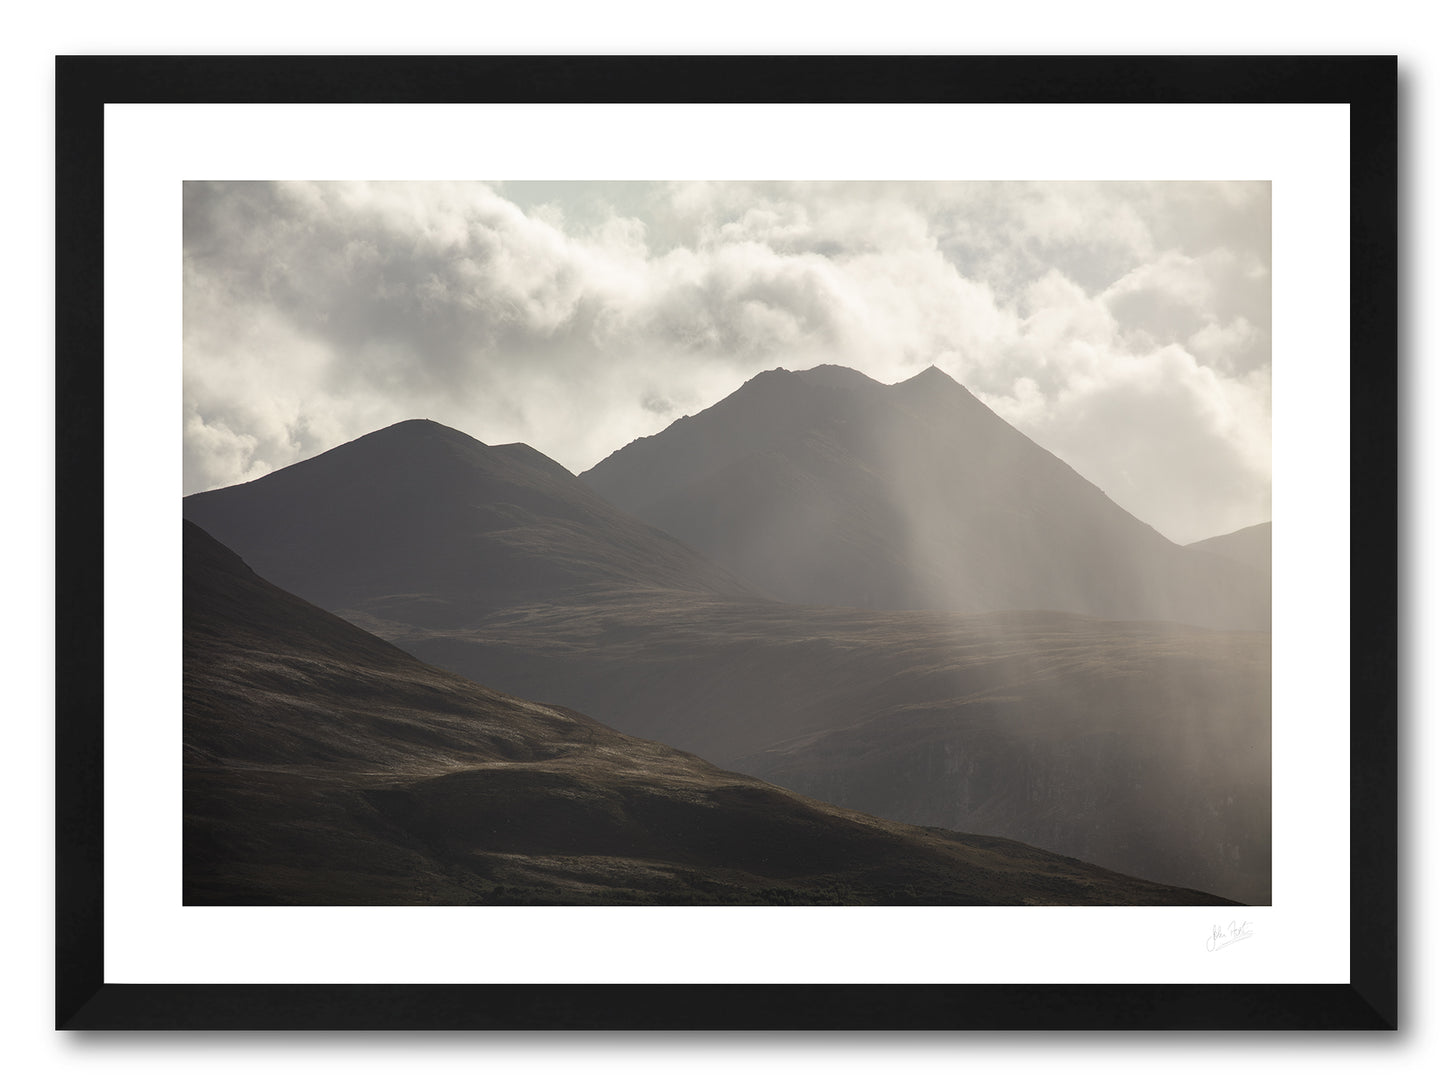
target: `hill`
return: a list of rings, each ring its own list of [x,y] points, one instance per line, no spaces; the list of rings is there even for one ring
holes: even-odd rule
[[[1272,523],[1266,522],[1241,529],[1235,532],[1198,541],[1189,545],[1188,549],[1224,557],[1266,574],[1270,573],[1272,561]]]
[[[961,615],[931,612],[877,612],[653,592],[499,611],[475,626],[444,631],[390,627],[386,635],[424,660],[536,699],[565,703],[618,727],[826,801],[890,819],[1009,837],[1151,880],[1187,885],[1256,905],[1271,900],[1270,635],[1155,623],[1119,622],[1048,612]]]
[[[285,904],[1220,904],[1198,892],[1147,883],[1007,840],[899,825],[806,799],[651,742],[626,737],[575,712],[507,696],[432,667],[260,579],[236,555],[187,522],[184,565],[184,900],[188,905]]]

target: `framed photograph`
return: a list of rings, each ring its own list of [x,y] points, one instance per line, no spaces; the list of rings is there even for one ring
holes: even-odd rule
[[[57,615],[57,1027],[68,1029],[1392,1029],[1396,1027],[1396,78],[1394,57],[62,57],[57,59]]]

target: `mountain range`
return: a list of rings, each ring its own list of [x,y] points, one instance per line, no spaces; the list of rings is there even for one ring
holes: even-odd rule
[[[595,718],[626,734],[663,743],[839,806],[892,820],[1012,838],[1132,875],[1258,904],[1270,901],[1269,570],[1163,539],[936,370],[891,387],[833,366],[802,373],[765,373],[714,407],[622,450],[579,478],[525,445],[490,447],[434,422],[403,422],[252,482],[186,498],[185,513],[272,582],[457,675]]]

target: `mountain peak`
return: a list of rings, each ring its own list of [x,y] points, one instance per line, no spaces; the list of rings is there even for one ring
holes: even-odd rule
[[[859,389],[881,387],[880,383],[867,375],[851,368],[835,364],[824,363],[808,369],[792,370],[781,367],[761,372],[749,380],[744,385],[766,385],[785,380],[797,386],[823,388]]]
[[[442,440],[465,443],[474,446],[487,447],[485,443],[462,431],[429,419],[414,418],[397,422],[370,432],[357,439],[357,441],[371,442],[376,440],[413,442],[428,440]]]
[[[798,375],[808,386],[821,387],[858,388],[881,387],[880,383],[867,375],[851,368],[834,364],[821,364],[808,370],[798,371]]]
[[[964,386],[935,365],[930,365],[911,377],[897,383],[893,387],[909,387],[932,388],[952,387],[963,388]]]
[[[946,414],[956,411],[959,418],[969,418],[980,424],[986,416],[1008,426],[966,386],[936,366],[930,365],[913,376],[890,386],[889,390],[896,400],[911,410],[922,410],[932,413],[942,412]]]
[[[321,455],[318,460],[333,457],[343,450],[351,450],[347,455],[386,458],[391,464],[410,463],[414,468],[435,469],[443,463],[462,464],[469,471],[480,470],[507,473],[519,466],[561,479],[573,479],[572,473],[551,458],[523,442],[489,445],[464,432],[429,419],[408,419],[372,432]]]
[[[437,432],[460,433],[460,431],[430,419],[418,418],[413,418],[397,422],[374,432],[418,433],[425,432]]]

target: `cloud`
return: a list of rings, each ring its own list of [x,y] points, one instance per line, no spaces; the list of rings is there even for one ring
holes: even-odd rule
[[[431,417],[493,443],[523,439],[577,471],[677,416],[704,408],[762,369],[837,362],[892,382],[936,363],[1147,521],[1175,537],[1228,530],[1268,516],[1269,193],[1267,184],[765,183],[188,183],[185,193],[185,483],[188,492],[244,480],[405,417]]]
[[[1175,344],[1147,354],[1102,350],[1093,354],[1088,365],[1077,365],[1056,394],[1045,397],[1031,381],[1024,381],[1007,396],[992,399],[990,405],[1097,484],[1116,502],[1179,541],[1209,537],[1221,523],[1239,526],[1258,521],[1262,501],[1267,503],[1270,462],[1268,378],[1255,373],[1238,379],[1218,373]]]

